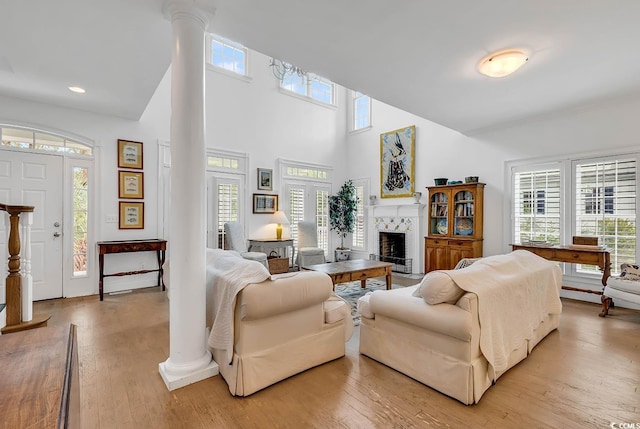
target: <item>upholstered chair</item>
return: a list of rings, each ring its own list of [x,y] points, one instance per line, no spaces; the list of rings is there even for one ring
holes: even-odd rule
[[[267,254],[260,252],[249,252],[247,246],[247,241],[244,236],[243,228],[241,224],[237,222],[226,222],[224,225],[225,236],[228,249],[237,251],[245,259],[256,261],[262,263],[268,270],[267,259]]]
[[[311,222],[302,221],[298,223],[298,246],[296,260],[299,271],[303,266],[326,263],[324,250],[318,247],[317,230],[316,223]]]

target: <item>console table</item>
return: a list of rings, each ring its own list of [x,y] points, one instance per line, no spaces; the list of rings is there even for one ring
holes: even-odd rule
[[[284,249],[284,257],[290,258],[289,257],[288,249],[290,246],[293,250],[293,239],[277,239],[249,239],[249,251],[254,251],[266,253],[268,255],[273,250]]]
[[[512,244],[512,250],[526,250],[531,252],[548,260],[560,262],[594,265],[598,266],[603,273],[602,282],[603,286],[606,286],[607,280],[610,275],[610,255],[608,251],[604,250],[592,250],[572,248],[569,246],[560,246],[520,245]],[[585,289],[574,288],[567,286],[562,286],[562,289],[602,295],[602,292]]]
[[[162,286],[162,291],[166,289],[162,278],[163,274],[163,265],[165,261],[166,240],[156,239],[149,239],[147,240],[108,241],[97,242],[99,250],[99,287],[100,301],[103,301],[103,279],[106,277],[142,274],[153,272],[158,272],[158,287]],[[104,255],[111,253],[138,252],[143,252],[146,251],[155,251],[157,255],[158,269],[148,269],[108,274],[104,275]]]

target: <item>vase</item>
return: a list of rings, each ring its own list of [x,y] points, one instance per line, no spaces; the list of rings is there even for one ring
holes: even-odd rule
[[[334,254],[334,259],[336,262],[349,260],[350,258],[351,249],[335,249]]]

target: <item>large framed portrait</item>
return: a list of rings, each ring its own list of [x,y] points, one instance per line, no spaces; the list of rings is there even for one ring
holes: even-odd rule
[[[380,134],[380,192],[381,198],[413,197],[415,186],[415,125]]]
[[[123,171],[119,170],[119,198],[124,199],[140,199],[144,198],[144,191],[143,172]]]
[[[118,168],[139,169],[143,169],[143,142],[138,142],[118,139]]]
[[[121,202],[119,204],[119,229],[144,229],[144,202]]]
[[[262,194],[253,194],[253,214],[271,214],[275,213],[278,209],[278,195]]]

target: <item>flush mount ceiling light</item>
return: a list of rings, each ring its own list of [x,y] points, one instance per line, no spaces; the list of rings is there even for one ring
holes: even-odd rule
[[[515,49],[509,49],[496,52],[489,55],[482,59],[478,65],[478,70],[483,74],[492,77],[504,77],[514,72],[529,60],[528,59],[527,55],[522,51]]]
[[[86,91],[85,89],[77,86],[72,86],[68,87],[69,90],[76,93],[84,94]]]

